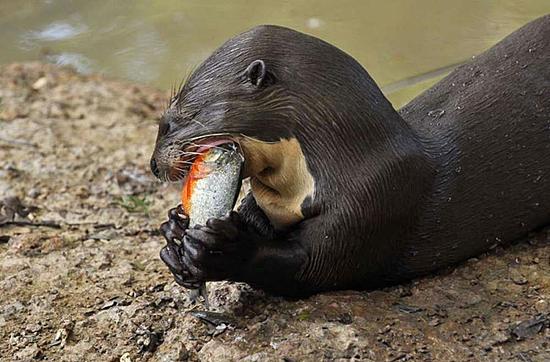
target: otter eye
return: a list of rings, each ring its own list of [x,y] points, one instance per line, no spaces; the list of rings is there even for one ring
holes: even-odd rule
[[[245,72],[249,82],[253,85],[257,87],[261,87],[266,79],[266,66],[263,60],[255,60],[248,66]]]

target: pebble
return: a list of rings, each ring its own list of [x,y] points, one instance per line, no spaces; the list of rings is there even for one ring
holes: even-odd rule
[[[514,283],[518,285],[524,285],[528,283],[528,281],[520,272],[516,270],[512,270],[511,273],[511,278]]]
[[[128,352],[124,352],[126,353],[123,353],[119,360],[119,362],[132,362],[132,360],[130,354]]]
[[[34,199],[38,197],[41,193],[40,189],[36,188],[33,188],[29,190],[27,194],[29,197]]]
[[[42,77],[37,80],[37,81],[32,84],[32,89],[37,90],[41,89],[42,88],[47,85],[48,82],[46,77]]]
[[[540,313],[547,313],[549,310],[549,305],[548,301],[544,299],[539,299],[535,304],[535,309]]]
[[[186,361],[189,357],[189,352],[182,343],[174,343],[168,351],[158,352],[155,355],[155,356],[159,362]]]
[[[51,343],[52,347],[53,346],[59,345],[62,349],[65,345],[68,337],[68,332],[65,328],[61,328],[57,330]]]

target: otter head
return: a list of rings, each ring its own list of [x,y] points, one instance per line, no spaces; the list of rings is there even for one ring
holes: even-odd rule
[[[275,26],[259,26],[229,40],[199,66],[172,99],[160,122],[156,145],[151,161],[151,170],[161,179],[173,181],[183,178],[194,158],[203,148],[230,142],[238,142],[245,158],[244,176],[251,179],[252,191],[257,202],[275,226],[286,227],[304,219],[304,213],[311,212],[312,201],[321,197],[334,198],[340,191],[330,182],[334,175],[344,177],[360,167],[369,148],[380,149],[379,144],[391,133],[385,129],[391,127],[394,116],[398,116],[366,72],[354,59],[326,42],[289,29]],[[381,110],[395,113],[386,118]],[[316,192],[321,184],[325,195]]]
[[[258,204],[266,213],[275,226],[284,227],[303,219],[302,206],[303,200],[314,195],[314,180],[308,168],[302,148],[296,133],[296,100],[288,85],[293,74],[285,59],[285,53],[271,42],[281,31],[287,35],[299,34],[287,29],[266,26],[257,28],[233,38],[216,51],[196,70],[172,99],[169,106],[160,121],[155,150],[151,162],[151,169],[156,176],[162,179],[172,181],[184,178],[195,156],[205,148],[229,142],[236,142],[240,147],[245,159],[244,177],[250,177],[252,190]]]

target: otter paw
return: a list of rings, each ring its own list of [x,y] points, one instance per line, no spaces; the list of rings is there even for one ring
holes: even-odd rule
[[[179,246],[175,245],[169,244],[161,249],[160,253],[160,257],[162,260],[168,267],[174,277],[175,281],[180,285],[192,289],[197,289],[201,285],[201,281],[195,279],[191,274],[184,266],[182,262],[182,253]]]
[[[182,260],[183,250],[181,242],[184,239],[186,227],[187,229],[189,222],[188,218],[184,213],[180,204],[179,206],[168,211],[168,217],[169,220],[161,225],[160,230],[167,242],[166,246],[161,249],[160,256],[161,260],[166,264],[173,275],[177,283],[187,288],[195,289],[200,285],[200,281],[195,280],[189,272],[183,265]],[[176,241],[180,241],[179,245]]]
[[[235,278],[253,254],[255,249],[250,237],[245,231],[238,214],[232,212],[221,218],[208,220],[205,226],[199,225],[187,230],[183,243],[183,266],[196,280],[211,281]]]

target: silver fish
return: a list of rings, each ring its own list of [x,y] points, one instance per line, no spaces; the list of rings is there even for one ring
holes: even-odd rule
[[[242,167],[244,163],[244,158],[235,144],[231,143],[212,147],[197,157],[190,170],[183,188],[181,197],[183,209],[189,218],[190,227],[197,225],[205,225],[208,219],[222,217],[234,208],[241,187]],[[190,291],[191,300],[196,300],[199,295],[203,297],[206,308],[209,308],[207,294],[206,285],[202,284],[200,289]]]

